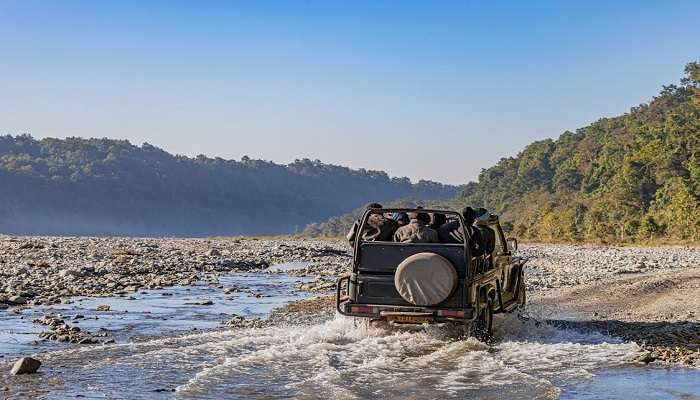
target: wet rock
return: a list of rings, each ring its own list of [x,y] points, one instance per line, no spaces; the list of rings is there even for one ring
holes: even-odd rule
[[[238,315],[234,315],[232,319],[226,324],[229,328],[260,328],[265,326],[265,321],[257,318],[253,319],[246,319],[243,317]]]
[[[13,366],[10,372],[11,375],[30,374],[35,373],[39,369],[41,365],[40,361],[30,357],[26,357],[18,360]]]
[[[183,304],[190,305],[212,305],[214,304],[213,301],[209,300],[204,300],[204,301],[186,302]]]
[[[9,298],[8,301],[10,304],[21,305],[27,304],[28,300],[24,297],[20,295],[16,295]]]
[[[647,364],[656,360],[656,359],[652,354],[651,352],[645,352],[640,355],[634,358],[633,361],[640,363]]]

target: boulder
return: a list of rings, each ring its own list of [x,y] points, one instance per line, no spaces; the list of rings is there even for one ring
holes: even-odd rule
[[[12,304],[19,305],[23,305],[27,303],[27,299],[25,297],[18,295],[17,295],[9,298],[9,302]]]
[[[30,357],[25,357],[18,360],[14,365],[10,371],[11,375],[28,374],[34,373],[38,370],[41,365],[40,361]]]

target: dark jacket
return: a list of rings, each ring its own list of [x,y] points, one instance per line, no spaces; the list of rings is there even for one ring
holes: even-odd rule
[[[461,244],[464,243],[464,233],[459,221],[453,221],[443,225],[438,231],[439,239],[441,243],[457,243]],[[484,254],[481,236],[479,230],[471,226],[466,226],[469,231],[469,244],[472,257],[478,257]]]
[[[480,225],[478,224],[474,227],[479,231],[482,241],[483,251],[487,254],[492,254],[495,249],[495,244],[496,236],[494,230],[489,227],[485,225]]]

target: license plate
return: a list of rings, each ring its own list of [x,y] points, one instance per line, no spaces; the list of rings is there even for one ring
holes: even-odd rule
[[[413,316],[401,315],[397,315],[395,316],[391,316],[389,319],[396,322],[405,323],[414,323],[419,324],[428,322],[428,318],[421,316]]]

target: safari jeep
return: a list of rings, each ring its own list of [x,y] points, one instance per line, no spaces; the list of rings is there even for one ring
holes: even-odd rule
[[[336,304],[338,312],[344,315],[389,321],[394,324],[454,323],[463,325],[465,331],[482,339],[487,339],[492,335],[494,313],[510,313],[525,304],[525,288],[523,270],[524,260],[513,255],[517,250],[517,240],[505,240],[497,215],[489,215],[485,221],[479,221],[495,231],[496,244],[493,253],[477,257],[472,257],[467,237],[464,243],[405,243],[362,240],[362,235],[358,234],[354,246],[352,275],[338,279],[336,290]],[[453,211],[421,209],[375,209],[365,211],[361,218],[359,232],[363,232],[369,215],[379,212],[387,215],[393,212],[443,213],[451,220],[457,220],[466,236],[469,232],[461,215]]]

